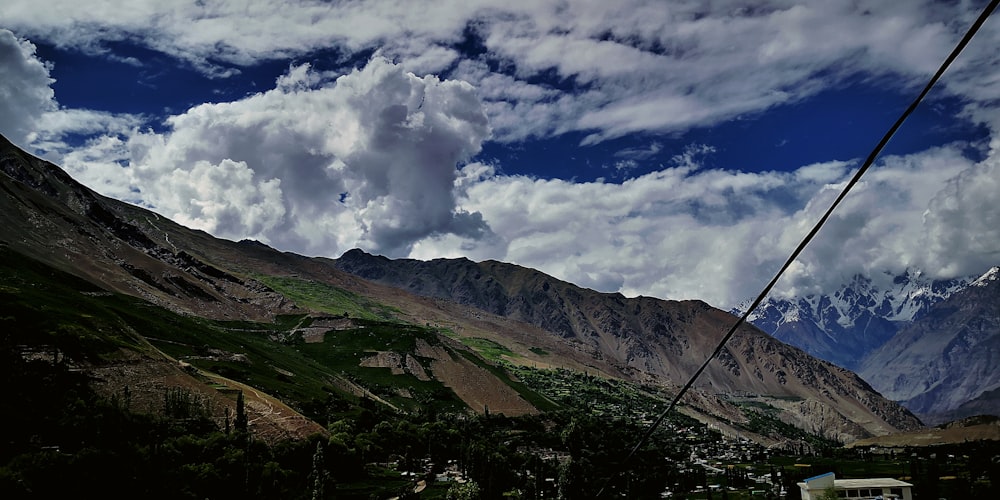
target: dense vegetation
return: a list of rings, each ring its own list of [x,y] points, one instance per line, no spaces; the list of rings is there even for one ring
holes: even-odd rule
[[[195,411],[183,411],[174,403],[169,416],[166,403],[163,415],[140,415],[128,411],[123,401],[108,401],[89,389],[85,376],[61,365],[39,360],[26,362],[18,356],[10,356],[10,345],[4,345],[3,376],[8,382],[2,436],[4,445],[0,459],[0,495],[4,498],[70,498],[85,492],[111,498],[236,498],[296,498],[310,487],[311,460],[315,443],[306,441],[270,446],[252,440],[246,432],[233,429],[227,434],[217,429],[213,421]],[[338,471],[351,464],[328,463],[329,470]]]
[[[101,398],[88,388],[86,377],[61,365],[42,360],[24,361],[6,345],[2,376],[11,381],[9,396],[20,404],[3,425],[4,448],[0,460],[0,495],[4,498],[51,498],[98,491],[105,497],[180,498],[301,498],[364,498],[404,495],[413,490],[414,482],[388,470],[414,471],[421,477],[442,471],[449,462],[480,486],[485,497],[498,498],[503,491],[533,498],[560,490],[573,499],[588,497],[619,469],[639,427],[570,411],[513,419],[497,415],[474,417],[451,414],[429,418],[382,412],[377,406],[364,410],[355,418],[329,423],[330,436],[270,445],[253,440],[237,423],[224,431],[181,394],[166,394],[162,413],[144,416],[128,411],[126,400]],[[678,450],[659,437],[632,459],[626,480],[634,495],[647,498],[664,489],[669,471],[659,465],[665,450]],[[427,498],[446,494],[446,486],[424,491]]]

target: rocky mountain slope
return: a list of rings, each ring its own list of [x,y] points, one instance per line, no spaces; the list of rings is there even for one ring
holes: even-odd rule
[[[473,263],[467,260],[391,261],[354,251],[337,260],[310,258],[280,252],[253,241],[231,242],[182,227],[152,212],[100,196],[72,180],[58,167],[33,157],[0,138],[0,245],[13,261],[24,258],[56,271],[38,271],[37,277],[62,272],[89,285],[65,290],[53,283],[73,320],[62,320],[44,335],[40,348],[80,321],[92,326],[87,335],[106,336],[129,352],[111,357],[130,360],[118,372],[126,378],[100,377],[141,388],[143,371],[129,368],[168,361],[194,387],[214,387],[228,376],[235,387],[267,383],[283,400],[304,400],[332,393],[361,396],[395,405],[418,405],[452,397],[478,412],[489,404],[513,414],[538,411],[532,396],[462,342],[480,339],[502,345],[511,361],[531,366],[567,368],[666,387],[678,387],[703,360],[735,318],[700,301],[672,302],[648,298],[633,299],[582,289],[529,269],[498,262]],[[751,327],[744,328],[705,374],[692,398],[702,411],[739,418],[732,410],[741,398],[767,398],[784,420],[807,430],[844,441],[920,426],[915,416],[875,392],[853,373],[816,359]],[[21,306],[17,315],[39,315],[47,306],[28,299],[28,281],[5,291]],[[100,324],[73,306],[74,301],[106,312]],[[95,374],[109,366],[105,355],[89,359]],[[393,388],[381,377],[390,372],[410,388]],[[142,299],[139,305],[117,305],[125,295]],[[18,333],[32,336],[32,326]],[[22,276],[11,266],[11,276]]]
[[[236,276],[192,254],[203,245],[214,245],[214,239],[205,233],[188,230],[154,213],[101,196],[74,181],[58,167],[28,155],[0,136],[0,191],[0,242],[10,249],[91,281],[108,290],[136,296],[179,312],[218,319],[265,319],[295,310],[295,305],[258,281]]]
[[[932,280],[915,271],[908,271],[898,276],[880,277],[884,284],[876,284],[872,279],[858,275],[831,295],[812,295],[795,299],[768,299],[755,310],[747,320],[782,341],[798,347],[815,356],[855,371],[863,358],[893,337],[899,329],[925,314],[934,305],[964,287],[970,279]],[[733,314],[742,314],[745,309],[744,305],[733,310]]]
[[[900,401],[908,408],[934,422],[986,413],[1000,415],[1000,369],[1000,303],[1000,268],[995,267],[960,291],[930,308],[926,314],[901,330],[894,337],[862,362],[859,373],[889,398]]]
[[[736,318],[701,301],[667,301],[645,297],[629,299],[619,294],[600,293],[554,279],[538,271],[496,261],[475,263],[466,259],[392,260],[353,249],[335,261],[336,267],[360,277],[422,295],[451,300],[515,320],[523,321],[583,346],[635,380],[665,380],[682,385],[710,353]],[[799,426],[841,439],[850,434],[870,432],[878,435],[892,428],[911,428],[918,424],[911,414],[882,398],[853,373],[810,356],[800,350],[780,342],[749,325],[738,332],[702,376],[696,386],[707,393],[733,398],[750,395],[773,396],[788,418]]]

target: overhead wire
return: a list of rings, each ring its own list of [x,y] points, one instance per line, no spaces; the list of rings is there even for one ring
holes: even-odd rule
[[[767,297],[785,271],[789,268],[824,225],[837,207],[874,163],[879,155],[897,131],[935,85],[951,64],[965,48],[999,4],[1000,0],[991,0],[919,94],[884,135],[837,197],[822,216],[798,245],[779,270],[723,337],[714,350],[676,395],[667,407],[648,428],[620,465],[622,470],[637,452],[649,439],[657,428],[704,371],[708,365],[721,351],[742,325],[746,322],[748,317]],[[608,478],[596,496],[600,497],[617,474]]]

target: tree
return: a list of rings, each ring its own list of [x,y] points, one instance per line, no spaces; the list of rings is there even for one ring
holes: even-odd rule
[[[839,496],[833,486],[825,489],[823,493],[819,496],[818,500],[839,500]]]
[[[329,474],[327,470],[323,450],[323,445],[322,441],[317,441],[316,449],[313,456],[312,469],[310,476],[311,478],[311,500],[320,500],[326,497],[325,492],[326,484],[329,478]]]
[[[242,390],[238,393],[236,405],[236,414],[234,422],[235,432],[244,434],[248,432],[248,418],[246,412],[243,392]]]
[[[447,500],[477,500],[481,498],[481,492],[477,483],[473,481],[470,481],[463,484],[457,483],[451,486],[447,492],[446,497]]]

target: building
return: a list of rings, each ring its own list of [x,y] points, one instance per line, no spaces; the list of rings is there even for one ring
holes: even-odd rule
[[[836,479],[834,473],[831,472],[806,479],[802,482],[797,483],[800,488],[802,500],[819,500],[831,488],[835,491],[838,497],[849,500],[912,500],[912,484],[889,478],[843,479]]]

